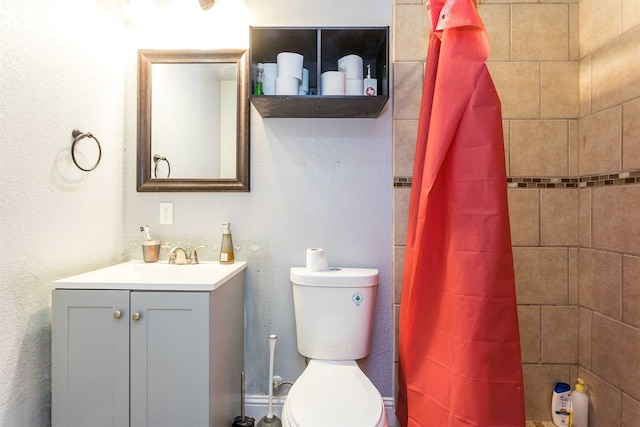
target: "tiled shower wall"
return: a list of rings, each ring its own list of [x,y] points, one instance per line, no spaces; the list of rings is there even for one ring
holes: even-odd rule
[[[477,5],[492,42],[488,65],[502,102],[509,201],[525,385],[527,419],[548,420],[552,386],[557,381],[573,382],[578,374],[588,381],[592,402],[592,426],[631,425],[628,417],[640,417],[640,188],[640,0],[526,1],[483,0]],[[396,319],[399,308],[406,227],[415,140],[417,128],[429,23],[422,0],[396,0],[394,8],[394,296]]]

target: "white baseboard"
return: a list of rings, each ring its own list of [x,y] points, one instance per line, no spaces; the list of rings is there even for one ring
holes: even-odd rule
[[[268,413],[268,395],[247,395],[245,398],[245,408],[246,416],[254,418],[257,422]],[[398,425],[395,415],[395,410],[394,399],[390,397],[384,397],[383,400],[386,410],[389,423],[389,427],[397,427]],[[273,411],[276,416],[281,417],[282,409],[285,399],[283,396],[274,396],[273,401]]]

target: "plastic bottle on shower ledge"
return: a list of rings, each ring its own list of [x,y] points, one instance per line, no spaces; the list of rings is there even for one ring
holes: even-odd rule
[[[571,423],[572,427],[588,427],[588,413],[589,399],[585,392],[584,380],[581,378],[577,378],[577,383],[574,390],[571,393]]]
[[[234,253],[229,221],[222,224],[223,230],[221,249],[219,260],[220,264],[234,264]]]
[[[555,426],[560,427],[570,427],[571,404],[570,393],[571,388],[567,383],[559,382],[555,385],[552,397],[552,420]]]

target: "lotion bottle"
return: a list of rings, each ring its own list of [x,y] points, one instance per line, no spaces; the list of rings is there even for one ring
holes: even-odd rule
[[[571,400],[570,397],[570,386],[566,383],[558,382],[554,389],[552,399],[552,420],[556,427],[570,427]]]
[[[584,380],[581,378],[577,378],[577,383],[574,391],[571,392],[571,419],[572,417],[571,425],[575,427],[588,427],[588,409],[589,399],[585,392]]]
[[[229,222],[222,223],[223,230],[222,241],[220,255],[219,260],[220,264],[234,264],[234,255],[233,246]]]

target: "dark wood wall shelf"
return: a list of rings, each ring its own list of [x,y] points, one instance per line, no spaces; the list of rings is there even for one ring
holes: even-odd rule
[[[252,88],[255,81],[255,73],[258,63],[276,63],[278,53],[286,51],[299,53],[304,56],[303,67],[309,70],[309,95],[292,96],[270,95],[250,95],[250,101],[263,118],[287,117],[292,118],[375,118],[379,116],[388,99],[389,91],[389,27],[251,27],[250,58]],[[338,59],[348,54],[356,54],[363,58],[365,77],[368,64],[371,68],[372,78],[377,78],[377,96],[322,96],[318,94],[321,73],[337,70]]]

